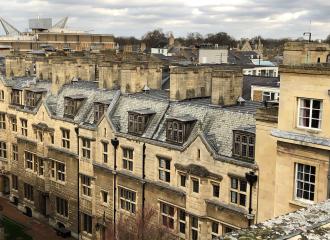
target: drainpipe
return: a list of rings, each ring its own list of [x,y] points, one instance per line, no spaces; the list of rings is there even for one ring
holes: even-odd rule
[[[116,192],[117,188],[116,185],[117,177],[116,173],[117,165],[117,149],[119,145],[119,140],[116,138],[112,139],[111,138],[111,143],[113,147],[114,151],[114,172],[113,170],[114,176],[114,181],[113,200],[113,206],[114,210],[113,225],[114,223],[113,230],[114,237],[116,240]]]
[[[248,181],[250,188],[249,197],[249,201],[248,218],[248,226],[250,227],[252,225],[252,221],[254,218],[254,216],[252,216],[252,190],[254,183],[256,183],[258,179],[258,176],[252,171],[249,172],[244,175],[246,175],[247,183]]]
[[[144,215],[145,207],[145,183],[146,185],[145,178],[145,168],[146,150],[146,145],[147,144],[143,143],[142,150],[142,224],[144,225],[145,213]],[[141,239],[144,239],[143,229],[141,233],[142,234]],[[143,227],[144,230],[144,226]]]
[[[77,153],[78,157],[77,170],[77,213],[78,229],[77,228],[78,234],[78,239],[80,239],[80,193],[79,195],[80,187],[79,183],[80,181],[80,173],[79,175],[80,169],[80,160],[79,155],[80,150],[79,143],[79,126],[78,126],[74,128],[76,129],[75,130],[77,141]]]

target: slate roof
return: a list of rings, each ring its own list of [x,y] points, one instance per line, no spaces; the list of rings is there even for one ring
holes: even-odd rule
[[[224,237],[220,237],[219,239],[232,240],[258,239],[271,240],[298,239],[306,239],[321,240],[330,239],[330,200],[312,205],[305,209],[304,208],[299,210],[264,222],[250,227],[252,228],[239,230],[230,233]]]
[[[139,94],[122,95],[119,99],[116,105],[114,110],[111,114],[110,118],[115,126],[117,131],[124,133],[128,133],[128,112],[143,108],[147,108],[151,111],[155,112],[150,121],[147,128],[142,137],[148,138],[152,138],[152,137],[158,126],[159,121],[161,120],[169,104],[169,101],[165,99],[159,98],[150,97],[150,94],[141,94],[137,93]]]
[[[244,75],[243,78],[243,98],[246,100],[251,100],[251,86],[254,85],[272,87],[279,87],[278,83],[280,82],[280,77],[274,77],[258,76]]]
[[[90,124],[94,123],[93,108],[95,102],[109,101],[109,99],[113,99],[118,91],[112,90],[99,89],[97,83],[92,82],[88,81],[78,81],[63,85],[57,96],[51,96],[47,99],[46,103],[49,109],[53,115],[59,118],[64,118],[64,98],[67,97],[75,98],[84,99],[82,104],[80,108],[75,116],[73,120],[76,122],[84,124],[85,123]]]
[[[146,93],[125,94],[121,94],[119,90],[108,90],[98,88],[97,83],[82,80],[63,85],[57,95],[51,95],[50,90],[51,83],[46,81],[37,82],[34,86],[36,89],[43,88],[47,88],[48,92],[46,96],[45,106],[49,111],[52,116],[67,121],[74,121],[82,126],[91,127],[95,127],[94,119],[93,108],[95,102],[103,102],[109,104],[106,114],[115,131],[119,133],[128,134],[128,112],[133,111],[141,113],[150,113],[152,117],[145,131],[141,137],[164,144],[171,145],[166,140],[166,119],[171,118],[187,121],[193,121],[194,123],[192,130],[187,140],[181,147],[187,147],[199,134],[217,156],[232,157],[232,150],[233,130],[239,129],[245,131],[253,133],[255,130],[255,115],[256,111],[263,104],[247,101],[242,105],[236,105],[224,107],[216,105],[212,105],[209,98],[204,98],[186,101],[170,101],[168,95],[168,91],[155,90],[151,90]],[[64,98],[69,96],[75,96],[84,97],[80,108],[73,119],[69,119],[64,116]],[[25,81],[19,80],[17,81],[9,80],[10,86],[23,86]]]

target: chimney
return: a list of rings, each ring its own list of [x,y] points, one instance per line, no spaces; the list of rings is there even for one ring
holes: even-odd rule
[[[220,70],[212,72],[212,84],[211,103],[217,105],[228,106],[237,104],[237,100],[242,96],[243,80],[243,76],[240,70]]]

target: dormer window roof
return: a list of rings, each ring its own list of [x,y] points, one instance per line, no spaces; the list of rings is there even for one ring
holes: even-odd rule
[[[142,135],[145,131],[149,123],[151,118],[155,113],[156,112],[148,108],[144,109],[142,109],[132,110],[128,112],[128,132],[135,135]]]
[[[166,121],[166,141],[178,144],[183,144],[188,138],[191,132],[196,121],[197,120],[193,117],[188,115],[183,115],[185,116],[176,116],[168,117]]]
[[[87,98],[85,96],[81,94],[76,94],[78,95],[73,95],[64,97],[64,116],[70,118],[74,118],[74,117],[77,113],[82,105],[83,101]]]

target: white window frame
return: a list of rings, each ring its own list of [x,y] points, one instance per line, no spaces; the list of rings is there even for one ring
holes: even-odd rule
[[[321,131],[322,127],[322,122],[323,104],[323,100],[321,99],[315,99],[299,97],[298,99],[297,122],[297,126],[298,128],[307,129],[318,131]],[[303,100],[311,100],[309,109],[310,111],[308,119],[309,119],[309,126],[306,126],[300,125],[301,108],[301,104]],[[314,100],[315,101],[320,101],[320,109],[316,109],[320,111],[320,115],[318,119],[317,119],[319,122],[319,127],[317,128],[312,127],[312,120],[316,118],[312,118],[313,106],[312,108]],[[307,107],[306,109],[308,109]]]

